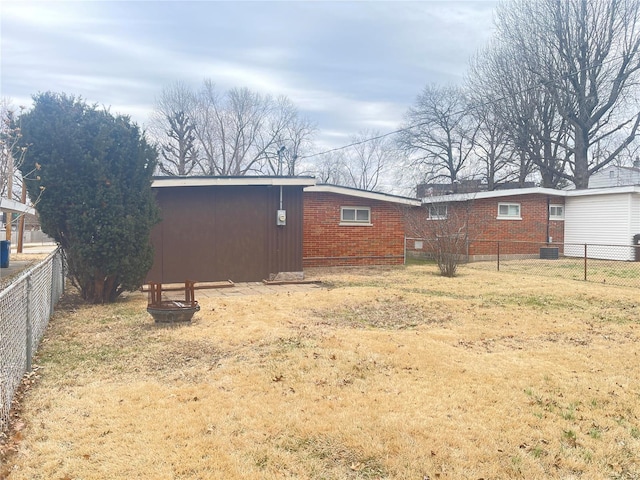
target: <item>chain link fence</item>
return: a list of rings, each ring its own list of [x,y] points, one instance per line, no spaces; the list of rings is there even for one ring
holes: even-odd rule
[[[8,426],[12,401],[25,373],[31,371],[31,364],[34,354],[47,326],[55,305],[63,293],[66,273],[65,264],[62,251],[58,249],[41,262],[25,271],[0,292],[0,433]]]
[[[539,243],[535,242],[468,240],[464,248],[464,252],[460,252],[460,263],[465,264],[467,268],[484,269],[544,276],[558,277],[623,286],[640,287],[640,245],[619,245],[564,243]],[[427,239],[408,238],[405,243],[407,258],[433,258],[429,247],[434,243]]]

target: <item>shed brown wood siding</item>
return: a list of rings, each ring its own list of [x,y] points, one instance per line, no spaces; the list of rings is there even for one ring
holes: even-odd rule
[[[276,213],[279,208],[280,186],[183,186],[154,188],[162,219],[152,232],[151,238],[155,250],[154,263],[147,277],[147,281],[168,283],[182,282],[187,279],[197,281],[260,281],[269,277],[270,273],[302,271],[303,193],[302,186],[283,186],[283,207],[287,212],[287,225],[276,226]]]

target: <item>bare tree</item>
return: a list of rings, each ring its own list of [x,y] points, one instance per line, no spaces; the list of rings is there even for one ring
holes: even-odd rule
[[[269,151],[266,157],[266,169],[263,169],[264,173],[275,175],[284,175],[293,176],[299,173],[299,160],[308,150],[312,143],[312,139],[316,131],[316,127],[309,119],[300,116],[297,110],[285,96],[278,100],[282,111],[289,111],[288,115],[283,115],[280,117],[286,120],[282,128],[275,128],[276,136],[274,145],[278,146],[275,156]]]
[[[442,276],[451,277],[456,276],[459,265],[466,262],[470,230],[470,223],[469,219],[472,201],[453,204],[445,202],[426,204],[420,208],[407,211],[406,220],[408,231],[414,236],[422,240],[425,244],[425,252],[434,259]]]
[[[380,181],[386,172],[390,170],[395,159],[395,148],[389,137],[381,137],[379,131],[372,132],[365,130],[352,137],[351,141],[354,145],[343,153],[342,159],[346,185],[365,190],[374,190],[380,185]]]
[[[405,129],[399,135],[398,144],[411,160],[412,163],[423,171],[423,177],[430,181],[444,178],[453,183],[457,181],[473,157],[478,128],[468,110],[467,99],[461,88],[452,86],[444,87],[428,84],[418,97],[415,105],[411,107],[406,115]]]
[[[313,165],[309,169],[309,173],[316,177],[317,181],[321,183],[336,185],[346,185],[347,181],[343,167],[344,163],[343,155],[341,153],[333,152],[320,155]]]
[[[246,88],[234,89],[222,94],[217,91],[213,82],[206,79],[197,96],[196,121],[195,132],[202,151],[201,167],[204,173],[212,175],[229,176],[247,175],[254,173],[267,173],[275,175],[294,174],[300,151],[306,147],[314,131],[312,123],[300,118],[297,110],[286,97],[273,97],[253,92]]]
[[[20,140],[22,136],[19,117],[16,113],[15,109],[10,99],[2,98],[0,101],[0,196],[15,200],[20,200],[21,194],[21,187],[14,189],[15,185],[21,185],[21,178],[19,170],[25,158],[27,147],[20,144]],[[20,107],[20,111],[24,110],[24,107]]]
[[[195,99],[194,94],[188,86],[180,81],[163,88],[160,96],[156,101],[155,109],[151,117],[150,129],[157,142],[161,154],[158,164],[158,170],[167,175],[190,175],[198,165],[198,152],[196,144],[195,125]]]
[[[523,54],[527,67],[549,95],[558,113],[569,126],[571,135],[566,147],[570,155],[568,159],[570,172],[556,171],[555,173],[573,182],[577,188],[587,188],[590,175],[607,165],[634,140],[640,124],[640,110],[637,103],[638,75],[640,68],[640,2],[632,0],[541,0],[534,2],[526,0],[514,0],[509,3],[500,5],[497,11],[496,34]],[[603,157],[593,154],[599,144],[615,134],[620,136],[619,144]]]
[[[536,167],[541,177],[543,186],[549,188],[557,187],[565,171],[569,153],[565,147],[568,134],[567,123],[559,114],[551,97],[539,84],[539,79],[530,71],[520,50],[496,37],[491,43],[472,60],[469,75],[469,84],[477,103],[489,105],[495,122],[494,127],[503,134],[505,140],[513,146],[515,155],[514,162],[517,168],[517,181],[522,185]]]
[[[474,103],[471,113],[475,118],[478,126],[478,131],[476,137],[476,145],[477,165],[482,168],[481,176],[486,182],[488,191],[494,190],[498,185],[515,180],[524,182],[528,175],[529,171],[523,171],[514,159],[516,158],[516,152],[509,138],[508,132],[503,127],[496,116],[495,104],[487,102],[483,99],[479,99]]]

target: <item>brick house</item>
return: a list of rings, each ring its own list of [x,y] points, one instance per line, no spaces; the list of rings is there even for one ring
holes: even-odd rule
[[[470,261],[495,258],[498,241],[501,256],[530,257],[542,254],[541,247],[550,246],[558,249],[559,255],[583,257],[585,244],[608,248],[594,249],[588,257],[613,260],[638,260],[637,247],[629,247],[640,239],[640,185],[603,188],[578,190],[557,190],[541,188],[531,188],[426,197],[422,199],[423,205],[421,222],[412,222],[423,227],[421,231],[408,227],[408,236],[418,238],[407,242],[408,250],[415,255],[424,252],[424,245],[414,245],[421,242],[420,237],[428,236],[440,222],[458,218],[458,223],[468,235],[467,253]]]
[[[406,222],[407,210],[421,206],[420,200],[387,194],[331,185],[315,185],[304,188],[303,257],[303,267],[371,265],[395,265],[404,263]]]
[[[507,255],[530,256],[538,254],[541,244],[550,243],[561,245],[564,241],[564,226],[565,192],[546,188],[526,188],[522,189],[500,190],[422,198],[423,208],[413,213],[420,217],[414,220],[408,228],[408,236],[407,249],[417,254],[425,248],[420,238],[434,236],[437,230],[442,231],[442,223],[449,223],[449,230],[454,230],[460,234],[466,234],[469,240],[466,252],[470,261],[487,259],[495,257],[498,240],[503,242],[501,253]]]
[[[166,283],[189,280],[200,281],[258,281],[286,274],[302,274],[305,267],[341,265],[388,265],[404,263],[405,209],[420,206],[420,200],[343,187],[316,184],[315,179],[308,177],[156,177],[152,184],[163,220],[153,228],[151,239],[155,252],[153,265],[147,276],[147,281]]]
[[[585,243],[615,244],[628,247],[615,254],[603,253],[608,259],[634,260],[637,250],[628,246],[640,236],[640,186],[619,187],[568,191],[539,188],[486,191],[426,197],[422,200],[339,186],[319,184],[311,177],[171,177],[155,179],[153,185],[164,220],[151,232],[156,256],[148,277],[149,281],[176,282],[189,278],[198,281],[232,280],[237,281],[254,281],[292,273],[302,275],[305,268],[324,266],[399,265],[404,263],[406,254],[428,254],[429,239],[462,234],[465,240],[465,253],[470,261],[494,259],[500,243],[500,255],[531,258],[542,254],[541,247],[557,248],[558,255],[580,256]]]

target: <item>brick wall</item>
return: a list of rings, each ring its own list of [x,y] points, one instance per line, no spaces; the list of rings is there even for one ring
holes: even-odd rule
[[[495,241],[510,241],[501,247],[501,254],[517,253],[524,254],[536,254],[539,250],[539,242],[547,242],[547,236],[551,236],[554,243],[564,242],[564,221],[558,220],[548,220],[548,208],[547,197],[542,195],[526,195],[522,196],[504,197],[497,199],[483,199],[473,201],[470,228],[471,238],[482,241],[471,245],[469,255],[482,255],[495,252]],[[498,203],[520,203],[521,220],[498,219]],[[564,198],[553,197],[548,201],[552,204],[564,204]],[[519,245],[514,242],[528,242]]]
[[[564,239],[564,220],[548,220],[548,196],[533,194],[487,199],[478,199],[468,202],[452,203],[448,205],[448,222],[453,222],[465,227],[470,241],[468,251],[469,257],[479,259],[484,256],[494,256],[497,252],[497,242],[501,240],[500,254],[533,255],[539,253],[540,244],[547,241],[547,235],[552,238],[553,243],[562,243]],[[427,220],[427,209],[416,210],[413,222],[414,228],[410,228],[407,234],[410,237],[427,238],[434,235],[436,231],[431,222],[438,222],[438,220]],[[498,203],[511,203],[520,204],[521,219],[498,219]],[[564,205],[564,197],[549,197],[549,203],[555,205]],[[407,249],[412,249],[414,241],[409,241]],[[458,228],[450,228],[452,232]]]
[[[328,266],[382,265],[402,264],[404,260],[404,207],[396,204],[331,193],[304,192],[303,262],[303,267]],[[362,225],[340,225],[341,206],[358,207],[370,207],[372,226]]]

